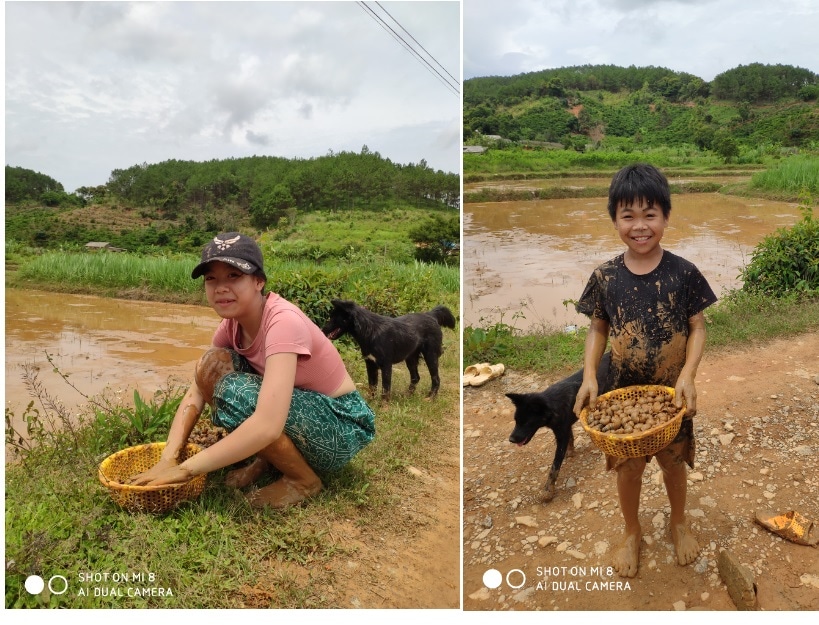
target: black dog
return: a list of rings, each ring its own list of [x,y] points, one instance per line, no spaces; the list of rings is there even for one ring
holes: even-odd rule
[[[570,376],[550,386],[544,391],[537,393],[510,393],[506,395],[515,405],[515,426],[508,440],[520,446],[527,444],[533,437],[539,428],[546,427],[553,431],[556,441],[556,450],[542,500],[547,502],[552,500],[556,493],[555,483],[562,463],[566,455],[572,455],[574,450],[573,424],[578,420],[573,411],[574,404],[583,379],[583,368]],[[597,373],[598,395],[608,391],[608,373],[611,357],[610,353],[606,353],[601,360]]]
[[[405,361],[410,374],[410,386],[408,392],[412,393],[420,380],[418,369],[419,358],[423,357],[431,376],[431,389],[428,397],[435,398],[440,386],[438,364],[442,351],[442,327],[455,328],[455,319],[450,310],[444,306],[439,306],[426,313],[412,313],[394,318],[376,314],[351,301],[332,299],[333,311],[321,330],[333,341],[347,333],[356,341],[365,360],[370,390],[373,396],[377,390],[379,369],[382,376],[382,398],[390,400],[392,365]]]

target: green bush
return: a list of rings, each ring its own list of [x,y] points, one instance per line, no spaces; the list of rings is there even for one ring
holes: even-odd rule
[[[803,218],[792,227],[778,230],[761,241],[754,250],[750,264],[742,271],[743,289],[749,292],[756,292],[775,297],[781,297],[795,293],[809,295],[819,295],[819,221],[813,219],[812,210],[809,206],[802,207]]]

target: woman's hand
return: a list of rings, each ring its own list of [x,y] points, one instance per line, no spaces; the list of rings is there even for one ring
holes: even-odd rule
[[[152,485],[159,485],[185,482],[192,477],[190,473],[187,469],[183,469],[174,458],[169,459],[161,459],[152,467],[146,471],[133,476],[127,480],[128,484],[141,486]]]

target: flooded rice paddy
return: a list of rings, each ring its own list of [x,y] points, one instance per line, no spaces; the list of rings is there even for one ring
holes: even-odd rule
[[[172,379],[184,384],[191,379],[195,362],[209,344],[220,318],[208,307],[134,301],[27,290],[7,289],[5,307],[6,367],[5,406],[18,418],[33,397],[24,380],[24,368],[36,371],[37,379],[52,397],[58,400],[71,412],[79,410],[86,402],[85,396],[92,397],[106,390],[123,396],[129,402],[137,389],[144,398],[165,387]],[[54,367],[67,376],[76,391],[54,371]]]
[[[546,327],[553,329],[587,324],[589,320],[575,312],[572,304],[564,305],[564,301],[578,299],[594,267],[625,250],[606,211],[606,198],[591,198],[464,204],[462,249],[464,270],[462,281],[465,326],[487,326],[500,320],[522,330]],[[715,193],[673,195],[671,217],[663,239],[663,247],[694,262],[705,276],[718,296],[726,290],[740,287],[739,272],[750,260],[753,249],[765,236],[800,219],[798,204],[730,196]],[[607,184],[601,179],[577,179],[576,184]],[[567,179],[548,180],[549,185],[567,186]],[[543,181],[527,181],[529,185],[544,186]]]

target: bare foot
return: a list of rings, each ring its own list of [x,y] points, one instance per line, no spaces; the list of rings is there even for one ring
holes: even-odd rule
[[[243,488],[253,483],[261,477],[268,465],[267,461],[261,458],[256,458],[252,463],[244,467],[230,471],[225,478],[226,485],[236,488]]]
[[[300,502],[320,492],[323,486],[320,480],[306,484],[294,481],[285,476],[270,485],[246,495],[251,506],[260,508],[268,505],[274,508],[283,508]]]
[[[697,541],[685,523],[671,524],[671,532],[672,538],[679,565],[684,566],[694,561],[699,553],[700,547]]]
[[[633,577],[637,574],[639,566],[639,559],[641,539],[641,531],[638,530],[636,533],[626,534],[624,539],[620,546],[614,554],[613,565],[616,571],[623,577]]]

